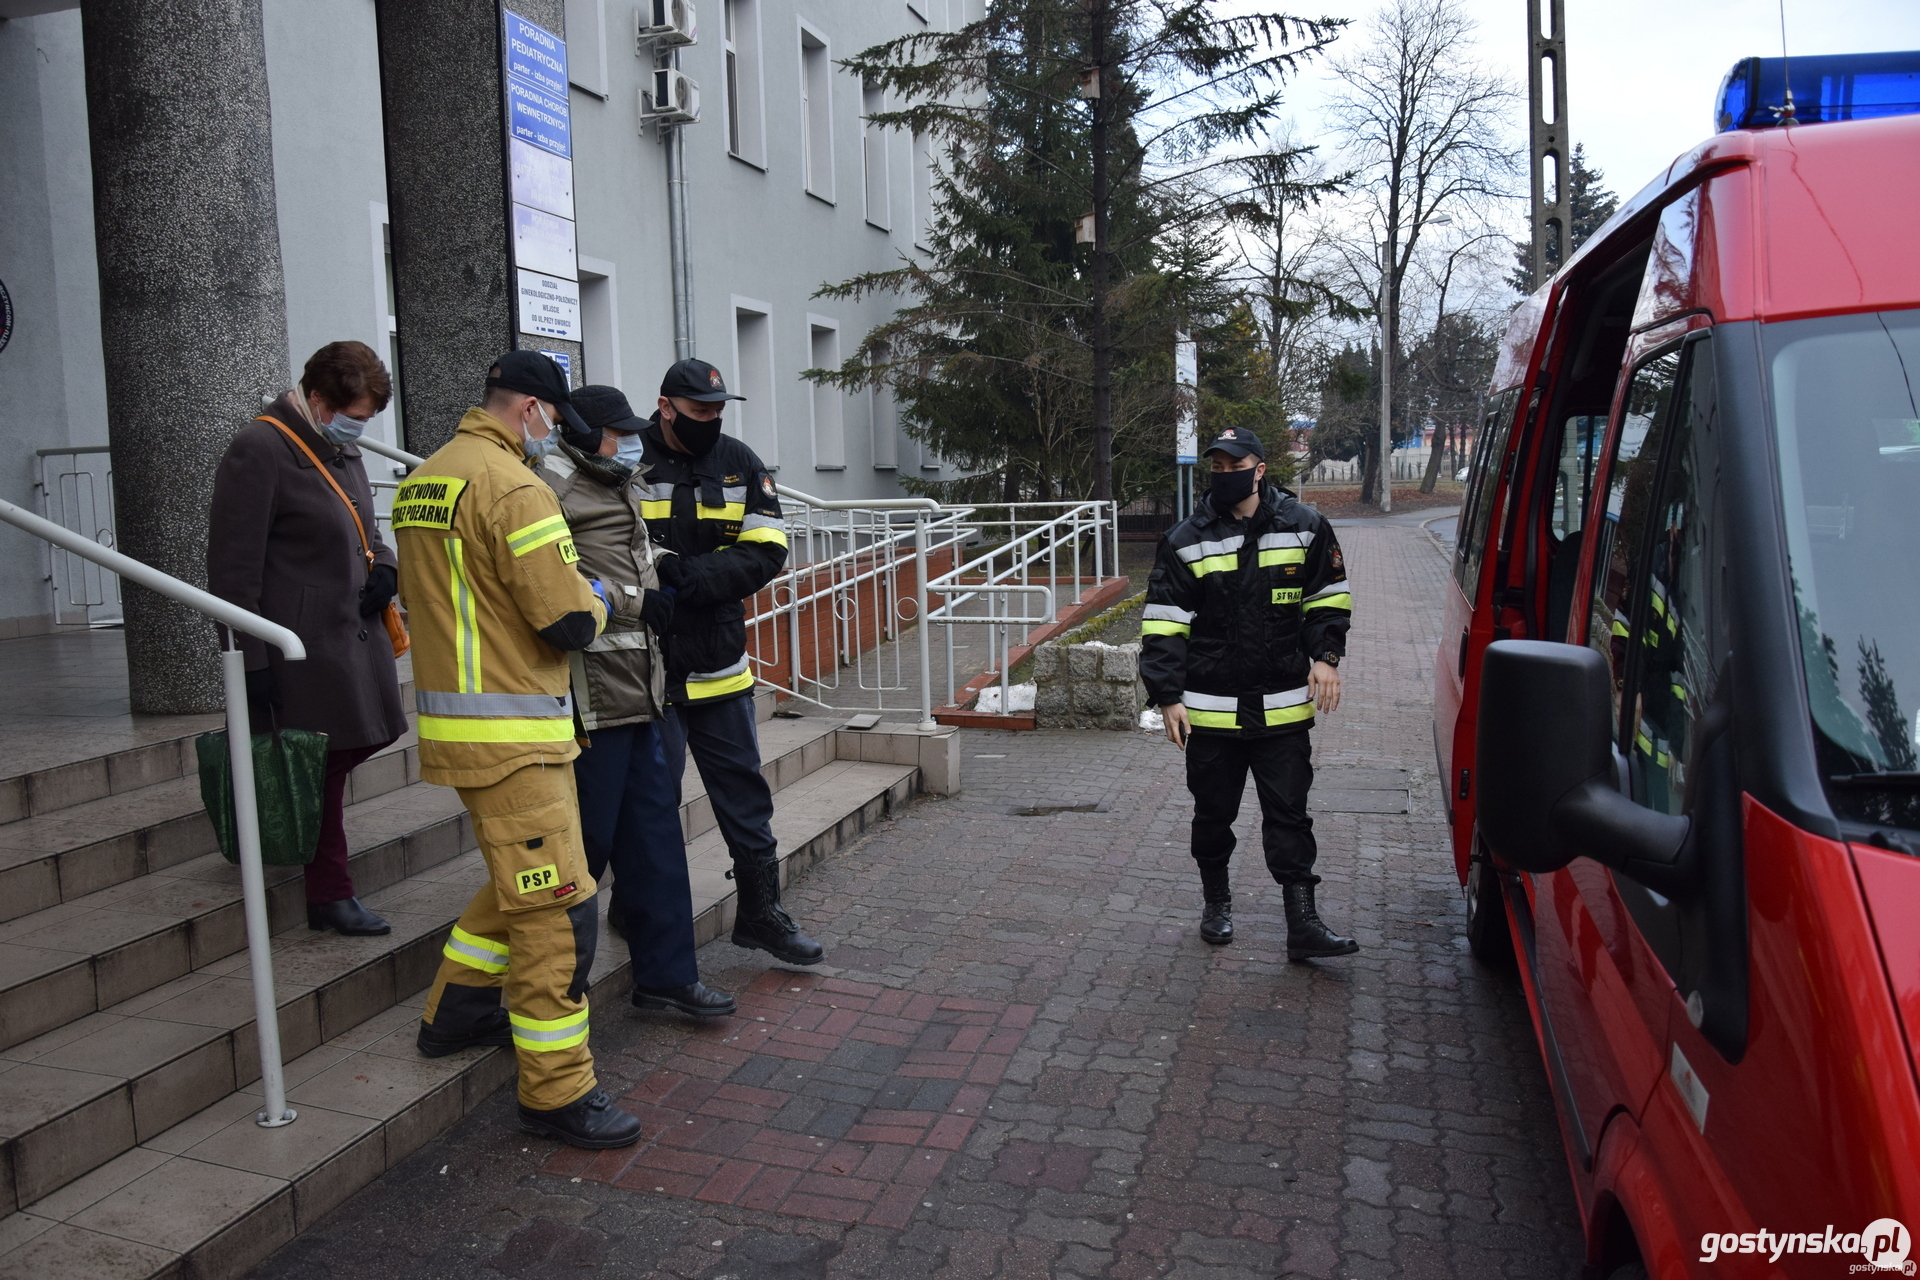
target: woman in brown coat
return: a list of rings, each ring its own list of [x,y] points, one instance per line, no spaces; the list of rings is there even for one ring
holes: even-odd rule
[[[355,898],[343,822],[343,791],[350,771],[406,731],[391,639],[380,615],[396,591],[397,557],[378,533],[371,489],[355,440],[391,398],[391,378],[371,347],[348,340],[323,347],[308,360],[299,387],[281,396],[264,413],[294,432],[356,506],[374,558],[369,567],[353,514],[302,449],[272,422],[255,420],[238,431],[217,471],[210,515],[208,586],[215,595],[295,630],[308,650],[305,661],[289,662],[259,640],[244,638],[249,706],[256,732],[272,725],[323,732],[330,742],[319,846],[305,876],[309,926],[354,935],[386,934],[391,926]]]

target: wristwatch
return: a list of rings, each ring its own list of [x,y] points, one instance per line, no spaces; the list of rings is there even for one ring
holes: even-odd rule
[[[1338,668],[1343,656],[1336,652],[1330,651],[1320,656],[1317,660],[1333,667]]]

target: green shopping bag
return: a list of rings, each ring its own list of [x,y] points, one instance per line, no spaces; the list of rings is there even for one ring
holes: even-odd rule
[[[315,857],[320,827],[328,754],[328,736],[315,731],[284,729],[277,732],[252,734],[252,751],[263,864],[283,866],[306,865]],[[227,731],[220,730],[201,735],[195,742],[203,803],[213,825],[223,854],[230,863],[237,863],[239,849]]]

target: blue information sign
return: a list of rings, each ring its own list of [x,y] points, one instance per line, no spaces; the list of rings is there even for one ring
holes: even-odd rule
[[[508,126],[510,135],[560,156],[570,158],[570,115],[565,41],[510,11],[504,13],[503,48]]]

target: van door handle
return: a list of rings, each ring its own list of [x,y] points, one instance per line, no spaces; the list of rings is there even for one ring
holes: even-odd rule
[[[1469,630],[1463,630],[1460,639],[1458,654],[1458,674],[1460,679],[1464,680],[1467,667],[1470,634]]]

